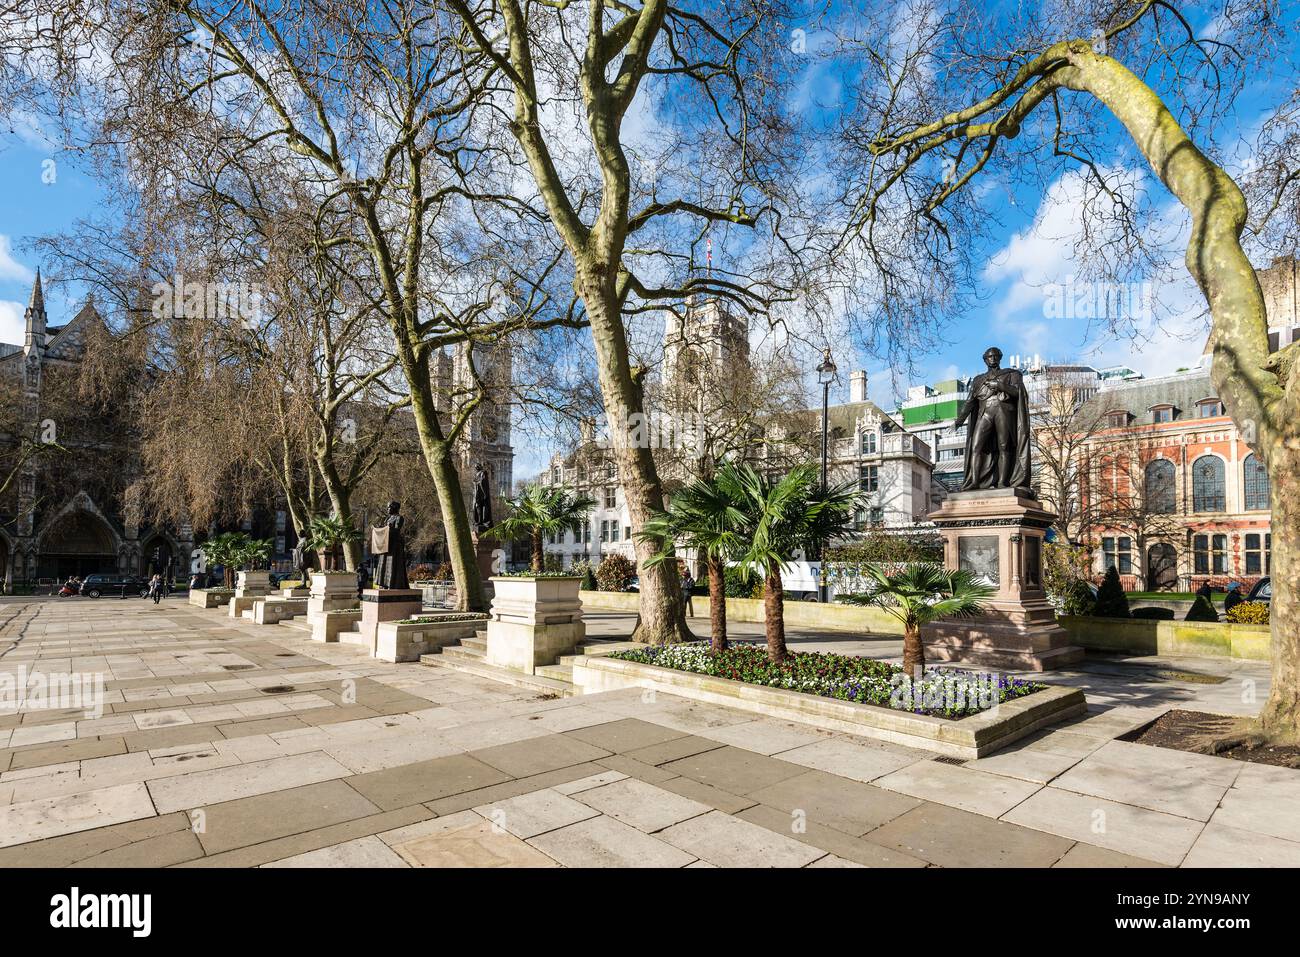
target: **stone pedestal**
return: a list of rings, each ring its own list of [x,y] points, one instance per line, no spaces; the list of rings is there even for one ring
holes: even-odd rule
[[[582,579],[577,577],[496,577],[492,578],[494,593],[487,630],[486,663],[534,674],[536,667],[555,663],[559,656],[572,653],[585,636],[585,626],[582,620],[582,604],[578,594]]]
[[[937,512],[929,514],[944,541],[945,566],[984,576],[998,589],[979,616],[939,620],[921,629],[927,660],[948,661],[1004,669],[1043,671],[1076,663],[1084,657],[1083,649],[1070,643],[1069,634],[1060,626],[1043,587],[1042,550],[1044,534],[1056,516],[1044,509],[1027,488],[952,493]]]
[[[351,608],[357,606],[356,579],[355,573],[346,571],[323,571],[311,573],[311,591],[307,606],[307,620],[313,624],[326,612]]]
[[[422,591],[415,589],[365,589],[361,597],[361,622],[360,626],[361,644],[369,646],[372,656],[375,651],[378,627],[380,623],[400,620],[419,616],[422,609]]]
[[[489,607],[495,595],[493,577],[506,570],[504,566],[496,568],[496,554],[503,547],[498,543],[490,540],[478,538],[475,533],[476,562],[483,588],[485,602]]]
[[[265,570],[256,570],[254,571],[238,571],[237,578],[235,596],[239,598],[263,597],[270,591],[270,573]]]

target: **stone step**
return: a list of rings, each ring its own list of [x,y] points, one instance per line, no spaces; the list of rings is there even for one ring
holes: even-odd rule
[[[447,646],[441,649],[441,653],[454,658],[478,661],[484,659],[486,655],[486,648],[481,649],[473,647],[467,646],[463,644]]]
[[[572,684],[573,668],[571,664],[561,664],[538,666],[535,674]]]
[[[464,638],[460,640],[460,646],[463,647],[477,649],[485,653],[487,646],[487,640],[485,632],[478,632],[473,638]]]
[[[284,619],[278,622],[279,626],[292,629],[310,634],[312,631],[312,627],[305,617],[296,617],[294,618]]]
[[[469,656],[463,657],[447,653],[456,651],[455,647],[450,647],[437,654],[421,655],[420,662],[426,666],[440,667],[497,681],[518,687],[531,689],[561,696],[572,696],[577,691],[571,683],[539,674],[530,675],[519,671],[490,665],[480,659]]]

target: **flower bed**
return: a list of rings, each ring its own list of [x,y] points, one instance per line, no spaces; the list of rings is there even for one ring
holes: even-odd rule
[[[470,621],[485,621],[490,617],[484,613],[462,613],[460,614],[453,614],[430,616],[420,616],[399,620],[394,623],[398,624],[415,624],[446,623]]]
[[[897,666],[872,659],[827,653],[791,652],[785,663],[772,665],[763,646],[752,644],[733,644],[727,651],[714,655],[706,642],[644,647],[610,654],[611,658],[748,683],[952,719],[980,713],[995,705],[1040,691],[1046,686],[1006,675],[949,669],[928,671],[919,682],[913,680]]]

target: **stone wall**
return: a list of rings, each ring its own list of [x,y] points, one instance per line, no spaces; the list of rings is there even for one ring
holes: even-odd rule
[[[902,624],[882,610],[876,608],[829,603],[790,601],[784,602],[784,620],[788,629],[830,630],[885,635],[903,635]],[[640,595],[632,592],[581,591],[580,596],[585,608],[636,612],[639,607]],[[764,604],[761,599],[746,599],[728,598],[726,602],[728,622],[764,622]],[[693,598],[695,617],[708,618],[710,611],[710,598],[698,595]]]
[[[1058,619],[1075,643],[1091,650],[1153,655],[1224,657],[1264,660],[1269,658],[1270,626],[1221,622],[1164,621],[1073,616],[1063,616]]]

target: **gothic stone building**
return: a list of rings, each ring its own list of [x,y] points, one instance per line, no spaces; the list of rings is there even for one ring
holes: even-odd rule
[[[97,420],[69,423],[65,405],[55,414],[52,382],[69,379],[84,356],[88,337],[104,330],[102,317],[90,300],[65,325],[49,325],[39,271],[25,313],[25,332],[23,344],[0,344],[0,382],[18,406],[10,420],[21,433],[36,438],[52,426],[66,452],[49,452],[29,461],[16,477],[16,486],[0,504],[0,563],[6,592],[16,585],[52,582],[72,574],[113,573],[144,575],[156,561],[160,570],[170,566],[178,577],[184,576],[194,539],[190,527],[156,528],[128,520],[120,494],[134,472],[129,445],[121,442],[121,432]],[[0,444],[14,450],[20,436],[0,434]]]

